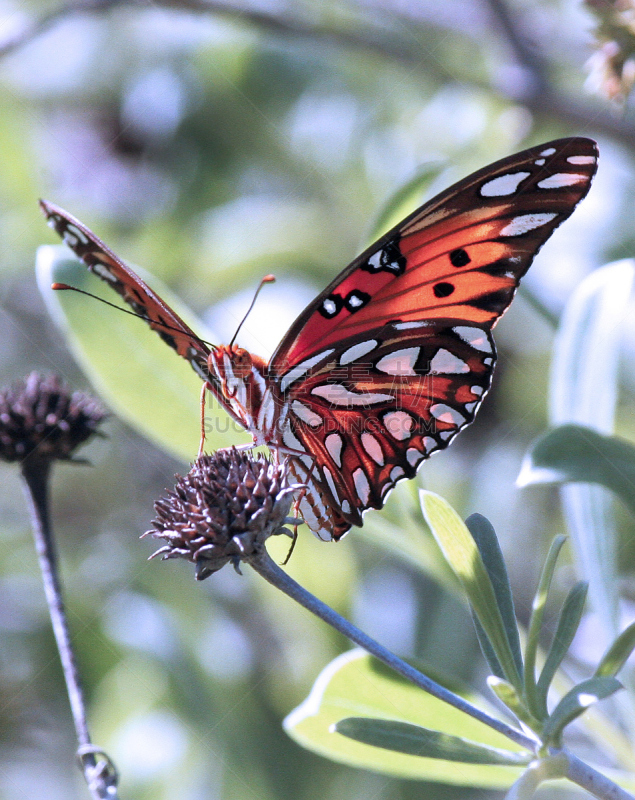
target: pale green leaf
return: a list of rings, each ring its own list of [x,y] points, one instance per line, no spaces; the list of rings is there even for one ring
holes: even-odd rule
[[[526,751],[489,727],[426,693],[394,673],[361,650],[354,650],[337,658],[322,671],[307,699],[286,718],[284,725],[289,735],[301,745],[335,761],[400,777],[484,788],[506,788],[519,776],[518,767],[464,764],[458,770],[456,763],[430,758],[423,758],[378,748],[342,737],[333,731],[333,725],[347,717],[373,717],[396,720],[463,738],[480,745],[524,754]],[[489,713],[495,713],[485,699],[462,690],[461,695]]]
[[[362,717],[348,717],[336,723],[333,727],[334,731],[356,741],[377,747],[415,756],[474,764],[501,764],[512,765],[527,764],[535,757],[530,753],[520,753],[483,746],[460,737],[396,720]]]
[[[515,686],[520,686],[520,677],[491,581],[475,541],[468,528],[458,515],[444,499],[431,492],[421,490],[420,495],[423,514],[446,559],[461,582],[471,605],[489,641],[503,672],[503,677]]]

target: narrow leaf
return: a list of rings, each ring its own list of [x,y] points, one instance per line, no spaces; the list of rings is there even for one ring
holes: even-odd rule
[[[511,588],[503,556],[494,528],[487,518],[479,514],[472,514],[466,521],[466,525],[473,537],[479,550],[496,596],[499,610],[503,621],[518,673],[522,676],[523,668],[519,634]]]
[[[551,430],[534,443],[530,452],[526,457],[517,482],[521,486],[537,483],[554,482],[579,482],[600,484],[611,490],[635,513],[635,446],[621,438],[604,435],[585,426],[568,424]]]
[[[529,763],[534,757],[532,753],[518,753],[480,745],[457,736],[399,721],[374,718],[350,717],[339,721],[333,727],[334,731],[357,741],[377,747],[415,756],[476,764],[495,764],[516,765]]]
[[[594,677],[580,683],[566,694],[558,704],[545,724],[542,735],[543,741],[547,744],[559,745],[560,737],[564,728],[585,711],[589,707],[600,700],[605,699],[623,687],[621,683],[614,677]]]
[[[420,497],[424,516],[444,555],[464,587],[465,592],[501,666],[506,679],[515,686],[520,686],[520,678],[493,587],[478,548],[468,528],[451,506],[442,497],[427,491],[420,491]]]
[[[538,701],[546,713],[547,707],[547,693],[554,676],[569,648],[578,629],[588,592],[588,584],[582,581],[574,585],[565,600],[554,636],[537,685]]]
[[[484,747],[525,754],[526,750],[482,723],[420,690],[361,650],[355,650],[343,654],[326,666],[316,680],[309,697],[284,720],[285,731],[300,745],[340,763],[398,777],[479,788],[504,789],[510,786],[521,772],[519,767],[463,763],[460,769],[451,761],[415,756],[371,746],[334,733],[332,727],[346,717],[372,717],[399,721],[464,739]],[[481,708],[495,715],[494,707],[483,697],[453,682],[452,689]]]
[[[622,668],[635,648],[635,622],[633,622],[619,635],[602,658],[595,672],[595,676],[615,676]]]
[[[499,661],[487,635],[474,611],[473,607],[469,606],[472,619],[481,651],[488,664],[492,676],[504,680],[504,671]]]
[[[565,536],[560,535],[555,537],[552,543],[543,568],[537,590],[533,601],[525,651],[524,691],[530,712],[538,719],[544,719],[546,710],[538,699],[535,670],[536,659],[546,604],[557,561],[561,548],[566,540]]]
[[[499,678],[493,675],[487,677],[487,682],[490,688],[503,704],[507,706],[514,715],[532,729],[536,729],[540,722],[530,714],[523,702],[516,689],[506,681]]]

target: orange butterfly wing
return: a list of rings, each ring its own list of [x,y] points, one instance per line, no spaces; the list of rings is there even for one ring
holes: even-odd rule
[[[310,486],[299,508],[311,528],[324,538],[339,538],[353,525],[361,525],[364,510],[381,507],[397,480],[413,477],[421,461],[446,445],[461,428],[470,423],[490,385],[496,354],[490,331],[508,307],[521,280],[542,244],[587,193],[597,165],[597,147],[590,139],[574,138],[550,142],[504,159],[466,178],[422,207],[357,258],[298,318],[271,359],[269,380],[281,407],[287,408],[278,442],[294,453],[294,474]]]

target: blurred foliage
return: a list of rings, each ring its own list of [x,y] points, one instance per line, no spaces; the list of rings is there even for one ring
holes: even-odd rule
[[[598,178],[587,200],[542,250],[525,282],[532,304],[520,297],[495,332],[500,356],[493,388],[474,425],[421,471],[421,480],[465,515],[477,510],[489,516],[500,535],[520,618],[526,620],[547,543],[564,525],[553,488],[514,488],[523,452],[547,426],[546,395],[554,318],[579,280],[613,254],[632,255],[634,123],[627,98],[619,118],[602,96],[590,97],[584,87],[595,22],[583,7],[560,0],[530,4],[509,0],[400,3],[383,0],[244,4],[190,1],[145,6],[102,0],[86,6],[4,0],[0,32],[0,269],[2,273],[0,372],[4,384],[36,368],[62,373],[74,387],[87,385],[37,294],[33,265],[36,246],[54,241],[36,207],[40,195],[74,212],[125,258],[149,268],[203,316],[217,340],[229,340],[261,275],[274,271],[279,283],[265,289],[239,343],[266,357],[307,301],[364,246],[383,203],[431,162],[449,165],[427,190],[428,194],[505,154],[556,136],[582,134],[598,138],[602,155]],[[85,448],[93,468],[58,467],[53,480],[53,504],[70,618],[91,710],[93,739],[111,754],[122,773],[121,794],[128,799],[346,798],[468,800],[468,790],[400,781],[335,765],[298,747],[281,729],[281,719],[304,698],[320,669],[348,645],[261,581],[225,570],[198,586],[186,564],[146,562],[152,545],[137,541],[152,517],[152,502],[187,466],[148,444],[116,418],[107,425],[110,438]],[[302,531],[289,568],[295,578],[397,652],[423,659],[444,674],[483,687],[484,673],[469,615],[430,547],[387,548],[381,540],[423,524],[410,487],[401,484],[382,513],[371,512],[362,531],[353,531],[340,545],[324,545]],[[72,730],[16,472],[0,464],[3,546],[0,552],[0,729],[2,733],[0,795],[8,800],[82,798],[87,794],[74,763]],[[624,363],[616,433],[635,442],[633,357]],[[632,518],[619,511],[621,581],[626,598],[634,598]],[[578,643],[577,658],[598,661],[590,614],[587,637]],[[564,596],[576,580],[571,564],[557,571],[553,590]],[[95,308],[86,297],[68,297],[90,321]],[[627,354],[633,350],[632,322],[624,324]],[[413,558],[429,562],[428,579],[412,566]],[[123,325],[113,311],[113,331]]]

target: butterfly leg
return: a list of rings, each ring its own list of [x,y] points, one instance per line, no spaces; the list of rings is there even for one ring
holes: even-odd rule
[[[200,423],[201,427],[200,430],[201,436],[197,458],[200,458],[203,454],[206,436],[205,433],[205,411],[206,399],[207,383],[203,383],[200,398]]]

